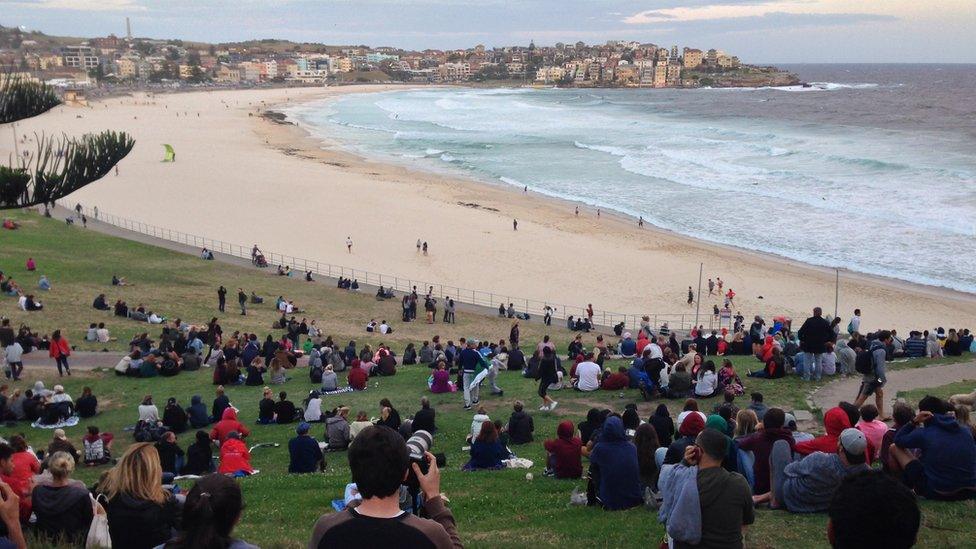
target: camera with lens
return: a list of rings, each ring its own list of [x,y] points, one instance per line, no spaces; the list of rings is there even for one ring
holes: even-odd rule
[[[425,455],[429,451],[433,444],[433,435],[425,430],[417,430],[406,442],[409,458],[411,463],[417,463],[419,468],[424,475],[428,473],[430,465]],[[415,495],[419,490],[419,482],[412,466],[408,470],[408,474],[406,479],[403,484]],[[446,456],[443,453],[435,455],[436,462],[439,468],[446,466]]]

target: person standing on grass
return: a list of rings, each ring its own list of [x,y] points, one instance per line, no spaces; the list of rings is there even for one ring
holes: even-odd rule
[[[217,290],[218,300],[218,310],[221,312],[225,312],[225,307],[226,297],[227,291],[225,287],[221,285]]]
[[[247,295],[244,291],[243,288],[239,288],[238,296],[238,300],[241,311],[241,315],[244,316],[246,315],[246,309]]]
[[[71,374],[67,358],[72,353],[67,339],[63,337],[60,330],[55,330],[52,335],[50,342],[49,356],[55,359],[60,378],[66,373],[70,376]]]
[[[806,364],[802,377],[806,381],[812,380],[820,381],[823,373],[824,361],[824,354],[828,351],[827,346],[834,338],[834,334],[829,322],[823,318],[821,307],[814,307],[812,316],[806,319],[797,333],[800,340],[800,348],[807,357]]]
[[[552,347],[547,346],[542,348],[542,358],[539,365],[539,383],[538,394],[542,398],[543,404],[540,408],[541,411],[553,411],[559,403],[547,395],[548,386],[558,382],[558,378],[554,353]]]
[[[871,342],[868,352],[870,353],[871,369],[863,375],[862,381],[855,404],[859,408],[874,393],[876,404],[881,421],[887,421],[891,418],[884,415],[884,393],[883,388],[887,381],[885,368],[886,354],[886,346],[891,344],[892,337],[890,332],[885,329],[877,333],[877,338]]]

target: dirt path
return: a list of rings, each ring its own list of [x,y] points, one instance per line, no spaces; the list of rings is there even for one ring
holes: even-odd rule
[[[976,380],[976,361],[898,370],[887,373],[887,383],[885,387],[886,412],[890,413],[891,405],[896,399],[898,392],[923,388],[936,387],[967,379]],[[861,376],[857,375],[831,382],[814,392],[811,398],[814,406],[826,410],[845,400],[851,402],[856,398],[861,382]]]

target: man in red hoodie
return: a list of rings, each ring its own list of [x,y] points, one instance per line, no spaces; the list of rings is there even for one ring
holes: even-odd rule
[[[240,438],[240,434],[236,431],[231,431],[222,445],[220,449],[220,463],[218,471],[221,474],[237,474],[241,473],[249,475],[252,474],[254,470],[250,463],[250,456],[249,451],[246,445]]]
[[[551,474],[557,478],[579,479],[582,474],[582,465],[581,460],[582,442],[578,437],[574,437],[575,427],[571,421],[566,420],[560,423],[557,428],[557,439],[545,440],[544,447],[548,454],[546,474]]]
[[[349,386],[356,391],[365,390],[368,382],[368,374],[364,368],[362,368],[359,360],[355,359],[352,363],[347,379]]]
[[[222,445],[227,439],[229,434],[232,432],[238,433],[240,438],[246,438],[250,433],[248,428],[238,421],[237,412],[233,407],[229,407],[224,410],[221,420],[215,424],[210,434],[210,438]]]

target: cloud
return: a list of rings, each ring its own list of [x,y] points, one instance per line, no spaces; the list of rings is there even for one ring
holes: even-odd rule
[[[147,10],[135,0],[15,0],[13,1],[0,1],[0,6],[6,6],[37,9],[80,11],[88,12],[97,11],[143,11]]]
[[[843,9],[837,10],[838,6],[823,2],[814,2],[806,0],[769,0],[756,2],[736,3],[716,3],[691,7],[678,7],[644,10],[623,18],[622,22],[629,25],[673,24],[677,22],[691,22],[756,18],[777,15],[810,15],[826,18],[835,16],[841,19],[847,16],[857,15],[882,16],[887,19],[893,17],[880,13],[856,13]]]

